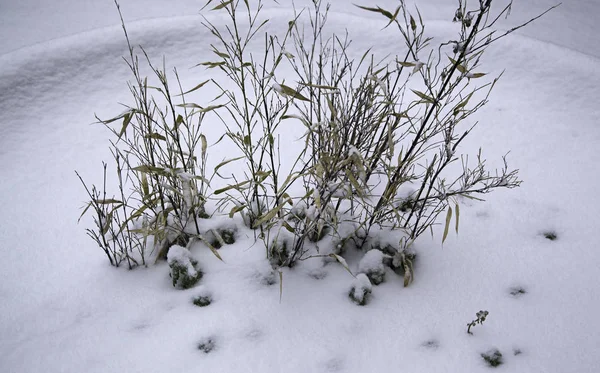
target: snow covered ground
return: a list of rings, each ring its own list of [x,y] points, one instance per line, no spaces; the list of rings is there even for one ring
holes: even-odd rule
[[[104,128],[92,125],[94,112],[105,118],[120,111],[118,102],[128,102],[127,69],[121,58],[126,52],[117,14],[111,1],[25,1],[0,3],[0,162],[3,171],[0,181],[0,372],[392,372],[474,372],[491,370],[479,355],[495,347],[504,355],[504,364],[495,369],[508,372],[597,372],[600,361],[600,301],[593,297],[600,291],[600,254],[596,239],[600,201],[597,191],[600,135],[600,86],[599,1],[571,1],[491,49],[485,65],[491,74],[507,70],[479,119],[483,120],[464,149],[474,151],[481,145],[492,164],[509,149],[511,164],[521,169],[522,187],[494,193],[485,202],[462,207],[460,235],[450,235],[442,248],[438,237],[420,239],[415,282],[407,289],[394,277],[374,288],[372,301],[363,308],[350,303],[347,296],[352,278],[341,266],[312,261],[284,273],[283,298],[279,303],[279,285],[273,285],[263,249],[244,238],[221,250],[222,264],[206,249],[192,252],[206,273],[198,286],[185,292],[172,288],[165,263],[145,270],[114,270],[77,222],[85,195],[73,171],[77,168],[85,179],[98,182],[101,161],[109,159]],[[187,69],[205,58],[208,36],[197,13],[203,4],[195,1],[122,0],[122,7],[132,41],[145,46],[153,57],[167,56],[167,65],[177,67],[190,88],[202,79],[202,69]],[[334,1],[330,23],[337,30],[348,28],[357,45],[372,46],[381,54],[389,50],[389,41],[378,37],[382,19],[351,6],[349,1]],[[437,37],[449,33],[455,1],[419,1],[430,34]],[[551,0],[517,1],[506,27],[534,16],[553,4]],[[274,24],[288,25],[289,1],[269,4],[266,12]],[[489,310],[488,319],[468,336],[466,326],[479,310]],[[208,294],[214,299],[210,306],[201,309],[192,304],[193,297]],[[208,355],[197,348],[211,340],[215,348]],[[211,144],[221,135],[217,130],[206,133]],[[559,237],[552,242],[543,236],[551,230]],[[376,4],[391,7],[395,1],[383,0]]]

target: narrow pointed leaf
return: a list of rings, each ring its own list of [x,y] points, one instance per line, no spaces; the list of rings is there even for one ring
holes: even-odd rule
[[[419,91],[410,89],[412,90],[411,91],[417,95],[420,98],[426,101],[426,102],[433,103],[431,104],[435,103],[434,99],[431,97]]]
[[[224,1],[218,5],[216,6],[212,9],[210,10],[218,10],[223,8],[227,6],[233,2],[233,0],[227,0],[229,1]]]
[[[446,239],[448,234],[450,222],[452,217],[452,209],[449,205],[448,209],[448,213],[447,211],[445,226],[442,241],[443,244]]]
[[[455,206],[456,221],[455,230],[458,235],[459,225],[459,214],[460,216],[459,206],[457,202]]]

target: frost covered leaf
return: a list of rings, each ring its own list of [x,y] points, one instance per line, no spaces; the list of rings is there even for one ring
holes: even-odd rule
[[[486,75],[486,73],[467,73],[465,76],[468,78],[473,78],[473,79],[482,77]]]
[[[310,102],[310,100],[305,97],[295,90],[294,89],[283,84],[274,83],[273,88],[279,93],[285,96],[288,96],[299,100],[304,101]]]
[[[447,211],[445,226],[442,241],[443,244],[446,239],[448,234],[450,222],[452,217],[452,209],[449,205],[448,209],[448,213]]]
[[[425,64],[423,62],[417,61],[416,62],[414,68],[412,72],[413,74],[419,71]]]

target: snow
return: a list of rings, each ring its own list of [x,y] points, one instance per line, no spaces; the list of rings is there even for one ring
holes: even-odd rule
[[[381,251],[376,249],[372,249],[367,252],[360,261],[358,268],[359,272],[363,273],[367,275],[372,279],[377,279],[375,282],[376,284],[382,281],[385,274],[385,268],[383,264],[384,255]]]
[[[0,182],[0,255],[0,372],[230,372],[389,372],[486,372],[490,369],[480,355],[498,348],[505,363],[496,369],[513,372],[597,372],[599,359],[600,303],[593,295],[599,293],[597,234],[597,180],[600,109],[595,99],[600,93],[600,47],[598,43],[600,3],[593,0],[569,2],[492,48],[484,63],[491,75],[506,69],[486,108],[477,114],[481,123],[464,145],[472,154],[481,144],[490,166],[499,166],[500,156],[511,150],[509,160],[525,182],[520,188],[486,196],[487,202],[462,201],[459,235],[450,234],[442,247],[440,233],[419,239],[414,283],[404,289],[401,276],[389,272],[385,282],[372,288],[372,299],[362,308],[349,301],[348,290],[355,280],[338,262],[314,258],[282,272],[282,284],[265,258],[264,247],[236,216],[236,243],[219,249],[223,263],[201,244],[191,249],[204,274],[198,286],[187,290],[173,289],[167,263],[132,271],[113,269],[83,230],[92,222],[86,218],[76,225],[86,196],[72,170],[77,169],[89,182],[101,182],[100,162],[111,158],[106,146],[109,133],[94,123],[94,113],[106,119],[123,110],[118,103],[130,103],[126,82],[129,76],[121,57],[127,50],[112,1],[55,1],[23,0],[0,4],[0,108],[0,162],[3,172]],[[197,13],[202,4],[195,1],[125,0],[121,4],[133,43],[144,45],[152,59],[166,55],[166,66],[176,66],[187,89],[206,79],[205,70],[188,68],[204,60],[210,39]],[[329,21],[332,29],[351,32],[357,49],[373,46],[375,52],[388,53],[391,39],[379,35],[384,23],[379,15],[359,10],[348,1],[335,1]],[[429,34],[437,38],[453,31],[451,18],[456,1],[418,1]],[[555,3],[550,0],[516,1],[506,27],[523,22]],[[265,16],[285,28],[290,14],[289,1],[267,2]],[[207,149],[213,166],[237,152],[224,144]],[[479,310],[489,310],[489,317],[468,336],[467,325]],[[210,145],[222,135],[215,122],[204,127]],[[193,298],[210,293],[213,303],[203,308],[193,306]],[[226,217],[208,220],[202,231],[221,227]],[[301,138],[304,127],[290,121],[290,136]],[[343,254],[352,272],[357,273],[359,258]],[[197,347],[210,339],[215,349],[206,354]],[[385,8],[395,8],[396,1],[382,0],[376,3]],[[543,237],[547,231],[557,232],[554,242]]]

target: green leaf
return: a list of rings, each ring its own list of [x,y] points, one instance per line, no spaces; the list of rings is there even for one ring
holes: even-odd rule
[[[458,115],[459,111],[465,107],[468,103],[473,94],[473,92],[472,92],[461,102],[454,108],[454,115]]]
[[[410,22],[411,28],[414,32],[416,29],[417,28],[416,23],[414,19],[411,14],[410,18]]]
[[[279,270],[278,273],[279,273],[280,285],[280,304],[282,299],[283,283],[283,274],[281,270]]]
[[[147,173],[164,174],[165,172],[164,168],[161,168],[148,165],[141,165],[139,166],[135,167],[131,170]]]
[[[280,84],[281,89],[283,94],[299,100],[304,101],[310,102],[311,101],[292,88],[282,84]]]
[[[256,221],[253,225],[253,228],[257,228],[264,223],[272,219],[285,205],[285,203],[281,203],[273,209],[262,215],[262,217]]]
[[[460,216],[459,206],[457,202],[455,206],[456,221],[455,230],[458,235],[459,225],[459,214]]]
[[[151,133],[144,135],[144,138],[149,139],[154,139],[159,140],[166,141],[166,138],[160,134],[156,133]]]
[[[221,66],[226,65],[226,62],[224,61],[221,61],[217,62],[206,62],[200,63],[194,66],[207,66],[208,69],[215,68]]]
[[[356,6],[364,10],[365,10],[382,14],[383,15],[387,18],[391,20],[395,19],[394,18],[394,15],[388,11],[385,10],[379,7],[375,8],[371,8],[354,4]]]
[[[141,183],[143,195],[144,199],[145,198],[149,195],[149,186],[147,178],[145,173],[141,172]]]
[[[133,112],[131,111],[130,111],[123,116],[123,122],[121,130],[119,133],[118,138],[120,139],[125,132],[133,116]]]
[[[404,67],[412,67],[416,66],[415,63],[402,61],[397,61],[398,64]]]
[[[121,204],[124,202],[114,199],[102,199],[98,200],[95,200],[94,202],[100,205],[109,204]]]
[[[86,207],[84,209],[78,220],[78,223],[92,205],[92,202],[88,202]]]
[[[229,190],[233,189],[237,189],[251,182],[249,181],[251,180],[247,180],[245,181],[244,181],[234,185],[230,185],[226,187],[219,189],[214,192],[215,195],[221,194]]]
[[[414,93],[420,98],[429,103],[434,104],[435,102],[433,98],[419,91],[411,89],[412,92]]]
[[[229,214],[229,218],[233,218],[234,214],[241,211],[245,209],[246,207],[246,205],[242,205],[240,206],[236,206],[232,208]]]
[[[178,115],[175,122],[174,127],[174,131],[177,131],[179,127],[183,122],[184,120],[182,116],[180,115]]]
[[[442,240],[442,244],[443,244],[447,237],[449,229],[450,222],[452,217],[452,209],[449,205],[448,210],[446,217],[446,221],[443,236]]]
[[[224,1],[220,3],[220,4],[216,6],[212,9],[210,10],[218,10],[223,8],[227,6],[233,2],[233,0],[227,0],[229,1]]]
[[[288,222],[284,221],[283,220],[282,224],[285,229],[291,233],[294,234],[296,233],[296,231]]]
[[[231,57],[227,54],[219,51],[215,48],[214,50],[213,48],[213,53],[214,53],[220,57],[225,59],[229,59]]]
[[[245,158],[245,156],[241,156],[239,157],[238,157],[224,161],[220,163],[215,167],[214,172],[215,173],[217,173],[218,169],[219,169],[224,166],[228,164],[229,163]]]
[[[459,72],[463,73],[463,74],[467,72],[467,70],[464,66],[460,64],[456,61],[450,57],[448,57],[449,59],[452,63],[459,71]]]
[[[187,94],[188,94],[195,91],[199,89],[209,82],[211,80],[209,79],[199,84],[193,88],[177,96],[181,96]]]

